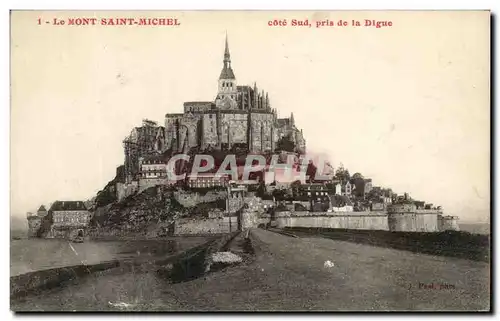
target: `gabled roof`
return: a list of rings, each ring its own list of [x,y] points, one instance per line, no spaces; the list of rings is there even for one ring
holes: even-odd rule
[[[39,209],[38,208],[38,212],[45,211],[47,211],[44,205],[41,205]]]
[[[57,201],[52,204],[50,211],[83,211],[87,210],[83,201]]]

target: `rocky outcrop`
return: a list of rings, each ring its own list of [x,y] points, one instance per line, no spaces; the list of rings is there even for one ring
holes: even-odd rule
[[[193,207],[201,203],[205,203],[214,202],[218,200],[225,200],[227,197],[227,192],[223,191],[210,191],[205,194],[202,194],[197,192],[193,192],[178,190],[173,193],[175,200],[185,207]]]
[[[172,221],[186,209],[177,202],[174,198],[171,190],[167,190],[160,186],[150,188],[139,194],[133,195],[125,199],[121,202],[115,202],[104,207],[96,209],[93,225],[101,230],[111,233],[114,231],[119,232],[144,232],[146,235],[151,225],[158,226],[163,226],[167,223]]]
[[[111,203],[96,209],[91,223],[92,229],[89,234],[95,237],[104,236],[117,236],[154,237],[166,235],[172,233],[173,223],[176,219],[188,217],[193,218],[207,218],[214,212],[223,212],[225,208],[224,194],[214,193],[209,193],[202,195],[181,190],[174,190],[165,186],[154,186],[138,194],[131,195],[120,202]]]

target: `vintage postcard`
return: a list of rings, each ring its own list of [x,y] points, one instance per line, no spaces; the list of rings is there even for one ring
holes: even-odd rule
[[[36,311],[490,311],[490,11],[47,11],[13,10],[10,15],[11,81],[11,171],[10,306],[14,312]]]

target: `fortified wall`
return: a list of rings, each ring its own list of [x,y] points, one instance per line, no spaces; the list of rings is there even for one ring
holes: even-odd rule
[[[442,216],[442,210],[417,210],[414,204],[397,204],[388,208],[387,212],[379,211],[353,212],[299,212],[285,211],[276,213],[275,218],[277,226],[281,228],[288,227],[332,228],[337,229],[384,230],[406,232],[436,232],[448,230],[453,230],[458,231],[458,217],[454,216]]]
[[[436,232],[440,231],[438,220],[438,216],[442,214],[442,210],[418,210],[414,204],[394,204],[387,209],[388,216],[389,230],[392,231],[417,232]]]
[[[228,216],[224,217],[216,218],[196,219],[192,219],[186,218],[176,220],[173,225],[173,235],[189,235],[196,234],[200,235],[207,234],[218,234],[229,233],[237,231],[241,229],[239,225],[239,218],[236,216]]]
[[[442,231],[450,231],[448,230],[455,231],[459,231],[458,218],[457,216],[448,216],[438,215],[438,222],[439,230]]]
[[[382,230],[389,230],[388,218],[388,214],[383,212],[299,212],[277,212],[276,217],[277,227],[281,228],[288,227],[301,227],[324,228],[347,229],[359,229]]]
[[[36,212],[35,214],[31,213],[28,213],[27,220],[28,218],[28,237],[36,237],[39,230],[41,226],[41,218],[36,215]]]

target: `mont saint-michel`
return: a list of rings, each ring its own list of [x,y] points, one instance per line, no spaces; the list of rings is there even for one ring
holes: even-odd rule
[[[444,215],[441,207],[411,198],[408,194],[398,195],[389,188],[378,186],[360,173],[351,174],[342,165],[334,171],[328,163],[319,164],[313,160],[306,160],[306,142],[303,131],[297,127],[293,114],[285,118],[279,118],[277,109],[273,108],[269,93],[254,84],[250,86],[239,84],[232,65],[229,44],[226,36],[217,93],[212,101],[185,101],[182,113],[166,113],[163,127],[154,121],[144,120],[141,127],[135,127],[123,141],[125,164],[119,167],[115,178],[89,202],[56,201],[45,215],[43,204],[37,214],[29,214],[30,234],[34,236],[75,238],[93,235],[130,233],[168,235],[227,233],[255,226],[272,226],[280,228],[302,227],[380,230],[407,232],[437,232],[447,230],[458,230],[457,216]],[[167,204],[162,210],[142,199],[149,193],[158,193]],[[276,169],[288,165],[293,172],[303,174],[288,179]],[[261,158],[260,167],[255,171],[256,155]],[[131,207],[123,208],[124,202],[133,202]],[[224,171],[233,164],[233,171]],[[174,210],[177,205],[183,210]]]
[[[53,75],[40,76],[40,91],[52,93],[41,100],[35,90],[32,96],[48,114],[35,120],[46,123],[45,141],[59,143],[43,148],[43,163],[59,169],[69,164],[60,155],[73,152],[81,137],[91,146],[79,146],[83,161],[70,165],[76,180],[63,170],[51,180],[36,179],[37,193],[30,192],[31,184],[20,184],[26,204],[21,217],[29,228],[26,236],[13,235],[11,243],[11,309],[18,311],[337,311],[434,310],[488,310],[488,278],[483,276],[490,260],[489,236],[466,232],[461,225],[463,214],[453,207],[446,192],[451,184],[445,168],[431,181],[420,168],[431,167],[429,161],[416,169],[413,156],[437,152],[427,146],[427,136],[411,135],[407,117],[400,121],[416,98],[408,94],[435,79],[426,69],[424,79],[408,83],[398,69],[385,68],[389,76],[384,78],[376,68],[390,60],[394,66],[406,58],[395,51],[380,53],[392,44],[388,39],[405,26],[396,13],[368,15],[304,13],[166,13],[156,17],[174,17],[183,23],[172,28],[150,27],[97,28],[57,27],[80,53],[57,46],[61,39],[40,26],[29,42],[54,36],[55,53],[47,54],[46,68],[77,74],[76,61],[83,61],[88,70],[77,79],[68,79],[67,87],[45,87]],[[304,17],[314,26],[317,21],[393,21],[391,28],[273,28],[266,24],[273,19],[292,21]],[[62,113],[59,120],[67,125],[61,132],[53,123],[54,111],[47,108],[64,97],[65,112],[75,112],[70,124]],[[27,54],[32,47],[16,42],[13,57],[31,67]],[[382,84],[372,82],[373,88],[392,88],[379,94],[369,89],[358,72],[370,79],[376,73]],[[101,179],[89,191],[76,188],[91,174]],[[33,84],[27,79],[13,82],[14,92],[31,93],[18,84]],[[127,19],[155,18],[154,14],[127,12]],[[121,19],[112,13],[95,14],[85,13],[85,17]],[[421,35],[408,44],[435,36],[420,29],[411,31]],[[388,152],[401,163],[401,168],[379,156]],[[395,128],[386,139],[380,134],[393,123]],[[404,52],[419,64],[412,48],[404,47]],[[38,154],[37,140],[28,141],[33,154]],[[381,110],[384,104],[399,104],[398,109]],[[37,128],[31,119],[20,128]],[[367,97],[374,103],[368,107],[361,101]],[[61,187],[48,194],[44,190],[54,186]],[[59,15],[61,21],[78,14]],[[405,86],[394,87],[395,77]],[[376,140],[379,135],[389,149]],[[420,154],[411,154],[410,149],[417,148]],[[39,165],[41,173],[51,168]],[[31,20],[55,16],[51,13]]]

